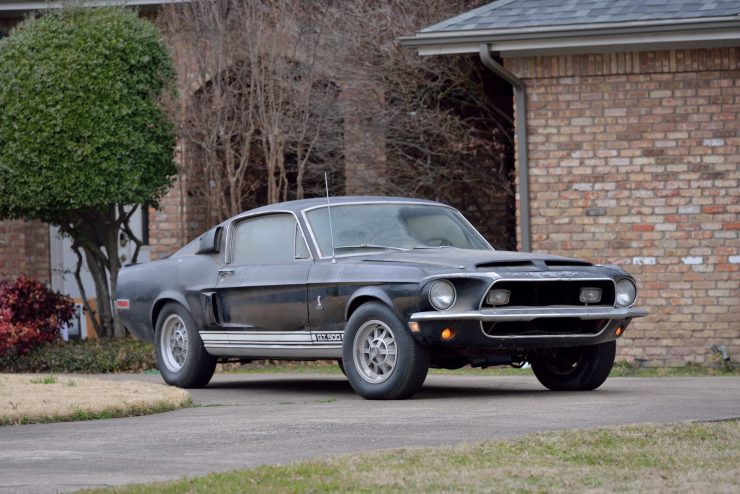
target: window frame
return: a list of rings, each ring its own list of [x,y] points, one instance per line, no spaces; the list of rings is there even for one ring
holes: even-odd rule
[[[331,208],[347,206],[368,205],[408,205],[427,206],[442,207],[453,211],[458,214],[463,223],[468,225],[472,231],[476,233],[478,237],[490,251],[496,250],[460,211],[448,205],[440,203],[408,200],[408,201],[389,200],[387,201],[355,201],[332,203],[329,205]],[[311,240],[315,246],[317,255],[319,260],[326,260],[341,257],[366,256],[367,252],[341,254],[326,255],[322,252],[317,238],[315,235],[307,213],[317,209],[328,208],[327,203],[310,207],[301,210],[301,215],[309,232]]]
[[[298,217],[295,212],[287,210],[277,210],[273,211],[268,211],[241,216],[234,219],[227,230],[225,243],[227,248],[226,249],[225,264],[232,266],[248,266],[251,264],[234,264],[233,260],[235,249],[234,243],[236,238],[235,231],[238,226],[244,222],[248,221],[261,217],[280,215],[285,215],[287,214],[292,216],[296,227],[293,231],[293,262],[300,262],[313,261],[314,259],[306,235]],[[302,258],[296,257],[296,238],[298,231],[302,234],[308,257]],[[254,263],[254,265],[272,265],[281,263]]]

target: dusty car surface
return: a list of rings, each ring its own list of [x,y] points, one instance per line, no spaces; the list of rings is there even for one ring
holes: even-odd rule
[[[182,387],[206,386],[218,360],[283,359],[338,359],[353,389],[364,398],[387,399],[411,397],[423,384],[429,367],[453,369],[464,366],[523,365],[528,361],[540,382],[551,390],[591,390],[600,386],[609,374],[615,358],[616,341],[633,319],[648,313],[633,307],[637,293],[634,279],[621,268],[542,254],[496,251],[455,209],[433,201],[374,197],[341,197],[287,202],[255,209],[226,220],[166,259],[125,267],[120,273],[116,290],[116,308],[127,328],[138,337],[155,344],[158,365],[165,382]]]

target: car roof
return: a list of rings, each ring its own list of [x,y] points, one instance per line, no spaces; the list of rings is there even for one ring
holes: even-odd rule
[[[237,216],[250,215],[257,213],[276,211],[290,211],[297,214],[301,211],[314,207],[327,205],[327,197],[314,198],[282,202],[260,207],[244,212]],[[334,196],[329,199],[332,206],[358,202],[367,203],[385,203],[389,202],[398,203],[423,203],[431,205],[444,205],[438,202],[422,199],[381,196]]]

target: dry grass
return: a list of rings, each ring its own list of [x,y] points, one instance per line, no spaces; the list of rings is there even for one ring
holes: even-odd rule
[[[146,414],[177,409],[191,404],[191,396],[185,391],[174,387],[138,382],[119,382],[66,376],[19,374],[0,374],[0,425],[21,424],[120,417]]]
[[[385,450],[295,463],[283,466],[266,466],[253,469],[212,474],[197,478],[90,491],[104,493],[117,492],[129,494],[222,493],[326,493],[330,492],[387,493],[423,492],[428,493],[470,492],[475,493],[609,493],[618,492],[693,493],[697,492],[736,493],[740,484],[740,421],[668,425],[664,426],[649,425],[618,427],[580,431],[567,431],[533,434],[510,440],[500,440],[446,447]]]

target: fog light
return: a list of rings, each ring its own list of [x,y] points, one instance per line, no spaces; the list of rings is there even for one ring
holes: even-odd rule
[[[447,341],[451,340],[456,336],[456,332],[454,329],[450,328],[444,328],[441,333],[440,335],[442,340]]]
[[[585,304],[593,304],[597,303],[601,301],[602,291],[600,288],[586,287],[582,289],[581,287],[579,301]]]
[[[416,322],[409,322],[408,325],[411,332],[415,333],[419,333],[420,331],[420,327],[418,323]]]
[[[498,289],[500,290],[491,290],[488,294],[486,298],[486,303],[492,306],[507,305],[510,300],[510,291],[508,290]]]

